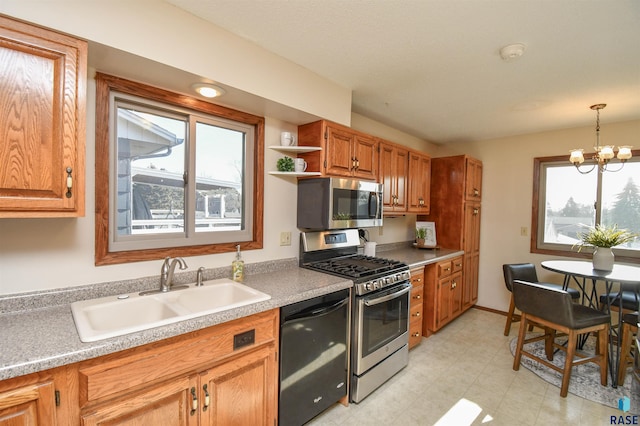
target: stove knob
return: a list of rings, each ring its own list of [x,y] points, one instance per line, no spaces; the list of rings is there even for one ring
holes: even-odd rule
[[[385,283],[388,284],[392,284],[393,282],[393,277],[386,277],[385,279]]]
[[[408,271],[404,271],[402,275],[404,280],[409,280],[410,278],[410,272]]]
[[[373,283],[371,282],[365,284],[365,287],[367,291],[371,291],[375,288],[373,288]]]
[[[374,289],[378,290],[377,289],[383,288],[381,287],[383,286],[381,282],[377,280],[375,280],[373,281]]]

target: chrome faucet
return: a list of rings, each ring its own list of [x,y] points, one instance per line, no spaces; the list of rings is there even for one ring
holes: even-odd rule
[[[185,270],[187,266],[186,262],[180,257],[171,259],[170,257],[166,257],[161,268],[160,285],[160,292],[167,292],[171,290],[173,283],[174,273],[176,264],[179,264],[181,270]]]

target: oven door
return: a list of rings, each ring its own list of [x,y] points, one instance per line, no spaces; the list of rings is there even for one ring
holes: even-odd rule
[[[408,343],[409,306],[411,286],[410,282],[404,282],[389,288],[356,298],[355,315],[355,326],[354,333],[355,341],[354,374],[361,375],[372,367]]]

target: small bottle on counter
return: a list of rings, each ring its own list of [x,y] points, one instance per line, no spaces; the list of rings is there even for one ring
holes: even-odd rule
[[[240,245],[235,246],[237,250],[235,259],[232,263],[232,279],[237,282],[243,282],[244,278],[244,262],[241,257],[240,249]]]

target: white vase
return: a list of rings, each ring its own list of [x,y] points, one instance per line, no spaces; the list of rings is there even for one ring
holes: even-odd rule
[[[611,248],[596,247],[592,257],[593,268],[597,270],[612,271],[615,259],[613,252]]]

